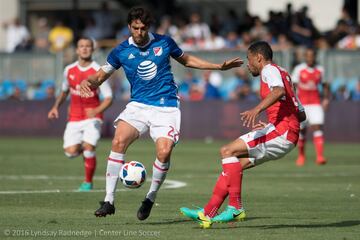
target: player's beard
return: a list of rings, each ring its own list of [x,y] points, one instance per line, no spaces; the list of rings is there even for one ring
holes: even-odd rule
[[[254,70],[249,67],[248,66],[248,71],[253,75],[251,76],[255,77],[259,76],[259,71],[258,70]]]
[[[259,76],[259,72],[252,72],[250,71],[253,77],[255,77]]]
[[[148,43],[149,39],[148,34],[147,34],[143,37],[140,36],[136,38],[133,37],[134,40],[137,45],[142,46],[143,46]]]

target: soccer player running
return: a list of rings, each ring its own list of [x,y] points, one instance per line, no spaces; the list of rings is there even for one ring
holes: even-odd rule
[[[244,112],[240,113],[243,126],[252,127],[252,131],[227,144],[220,149],[222,167],[223,171],[219,176],[213,191],[212,197],[203,209],[197,209],[181,208],[180,211],[186,216],[198,221],[203,228],[209,228],[213,222],[226,222],[243,220],[245,217],[245,212],[242,206],[241,197],[242,175],[245,169],[259,165],[267,161],[278,159],[284,156],[294,148],[298,140],[300,128],[299,122],[303,121],[306,117],[302,107],[298,101],[288,73],[282,68],[272,62],[273,53],[269,44],[264,41],[252,43],[248,49],[247,56],[248,62],[247,66],[252,75],[256,76],[260,75],[260,93],[262,101],[254,108]],[[229,205],[221,214],[217,214],[218,210],[227,196],[229,197]],[[257,122],[258,115],[266,110],[269,123],[265,123],[261,121]]]
[[[329,86],[324,80],[324,71],[323,67],[316,64],[316,51],[312,48],[307,48],[305,54],[305,62],[296,66],[292,74],[292,79],[297,89],[298,96],[305,109],[307,117],[307,121],[301,123],[301,129],[298,144],[299,155],[296,161],[296,166],[303,166],[306,160],[305,153],[305,149],[307,125],[309,125],[313,133],[313,141],[316,152],[316,163],[320,165],[326,163],[323,153],[324,138],[323,135],[322,127],[324,123],[324,112],[327,108],[329,103]],[[319,88],[321,84],[323,88],[323,99],[321,100]]]
[[[145,220],[149,215],[156,198],[157,193],[165,179],[170,166],[170,158],[174,145],[179,141],[180,127],[180,120],[179,100],[177,94],[177,87],[171,72],[170,57],[187,67],[200,69],[225,70],[241,66],[242,61],[237,58],[219,64],[211,63],[191,55],[184,53],[170,37],[149,32],[149,28],[152,22],[152,18],[148,10],[137,7],[131,9],[127,17],[128,26],[131,36],[111,51],[107,58],[107,62],[94,76],[90,76],[88,80],[81,83],[81,92],[85,96],[98,87],[116,70],[122,66],[131,86],[131,97],[130,101],[114,122],[116,129],[107,163],[106,178],[106,196],[99,209],[95,211],[95,215],[100,217],[115,213],[114,198],[120,170],[125,161],[125,155],[128,148],[139,136],[149,130],[152,138],[155,143],[156,155],[152,170],[152,180],[150,188],[137,213],[138,220]]]
[[[112,92],[108,83],[104,84],[98,89],[93,89],[85,99],[80,96],[80,83],[89,76],[95,74],[100,67],[96,62],[92,60],[92,54],[94,50],[94,44],[92,39],[86,38],[80,38],[77,43],[76,53],[78,57],[77,61],[67,66],[64,71],[64,79],[62,85],[62,90],[48,114],[48,119],[57,119],[59,115],[58,109],[70,93],[70,104],[68,114],[68,120],[64,134],[64,141],[63,146],[65,154],[68,158],[73,158],[82,154],[84,159],[85,175],[85,181],[79,186],[79,191],[90,191],[93,187],[93,178],[96,167],[96,155],[95,151],[97,143],[100,138],[103,113],[112,103]],[[103,99],[101,102],[98,95],[101,93]]]

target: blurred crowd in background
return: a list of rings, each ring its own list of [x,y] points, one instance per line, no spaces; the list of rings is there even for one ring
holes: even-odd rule
[[[258,17],[246,13],[239,17],[234,10],[229,9],[227,14],[223,16],[212,14],[209,21],[204,21],[200,13],[196,12],[179,11],[175,14],[156,16],[154,28],[150,31],[171,36],[184,51],[193,51],[206,50],[210,51],[229,50],[246,50],[250,43],[256,40],[264,40],[270,43],[274,51],[282,51],[312,47],[320,49],[335,49],[356,50],[360,48],[360,28],[355,18],[351,15],[345,6],[342,10],[342,16],[332,30],[324,32],[318,31],[312,20],[308,15],[308,8],[305,6],[295,11],[290,3],[281,12],[269,11],[269,21],[264,21]],[[94,38],[97,42],[98,48],[109,49],[129,37],[126,21],[119,22],[119,18],[112,14],[107,3],[103,2],[100,9],[89,14],[78,15],[75,23],[60,17],[51,22],[45,17],[39,17],[34,27],[30,30],[17,19],[2,24],[6,31],[6,51],[10,53],[23,51],[42,52],[69,52],[69,57],[65,54],[65,65],[74,60],[74,46],[79,35]],[[181,78],[177,77],[179,89],[179,94],[182,100],[199,101],[204,99],[243,100],[253,101],[258,99],[258,83],[251,80],[246,70],[242,68],[234,71],[230,78],[224,79],[218,72],[204,71],[201,76],[195,76],[192,71],[187,71]],[[27,99],[42,100],[55,97],[55,81],[47,80],[40,83],[29,91],[26,80],[7,81],[3,80],[0,86],[0,98]],[[332,88],[332,99],[341,101],[351,100],[360,101],[360,80]],[[128,92],[129,88],[127,81],[122,81],[113,84],[115,94],[118,98],[125,99],[129,98]],[[296,56],[292,67],[302,61],[301,57]]]

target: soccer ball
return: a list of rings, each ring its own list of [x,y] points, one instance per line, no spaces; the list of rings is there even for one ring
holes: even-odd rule
[[[146,178],[146,170],[143,164],[139,162],[135,161],[131,161],[129,162],[124,164],[121,169],[120,172],[120,178],[124,186],[128,188],[138,188],[145,182]]]

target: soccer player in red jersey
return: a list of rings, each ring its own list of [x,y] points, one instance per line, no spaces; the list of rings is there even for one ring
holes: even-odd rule
[[[68,122],[64,134],[64,142],[63,147],[66,156],[70,158],[76,157],[82,154],[84,159],[85,175],[85,180],[80,186],[79,191],[90,191],[93,187],[93,177],[96,166],[96,157],[95,150],[97,143],[100,138],[103,113],[112,103],[112,93],[109,83],[104,84],[97,90],[93,90],[87,98],[80,97],[80,84],[83,80],[96,73],[100,67],[96,62],[92,60],[92,54],[94,50],[94,45],[93,40],[86,38],[80,38],[77,43],[76,54],[79,56],[77,61],[67,66],[64,71],[64,78],[61,92],[48,114],[48,119],[55,119],[59,117],[58,109],[70,93],[70,103],[68,115]],[[104,99],[100,102],[100,92]]]
[[[310,47],[305,53],[305,62],[300,64],[295,67],[292,75],[292,79],[297,89],[298,96],[305,109],[308,121],[301,123],[301,129],[298,144],[299,154],[296,163],[299,166],[303,166],[306,160],[305,153],[305,146],[307,125],[310,125],[310,127],[313,132],[313,141],[316,152],[316,163],[320,165],[326,163],[323,153],[324,138],[323,135],[322,127],[324,123],[324,113],[329,103],[329,88],[324,79],[324,71],[323,67],[316,64],[316,51]],[[323,88],[323,98],[321,101],[321,94],[319,90],[321,84]]]
[[[295,94],[291,79],[288,73],[282,68],[272,62],[272,50],[270,46],[267,42],[260,41],[254,43],[249,47],[247,55],[248,61],[248,68],[252,75],[256,76],[260,75],[261,82],[260,93],[262,101],[254,108],[240,114],[243,122],[243,126],[251,127],[253,130],[221,148],[220,151],[223,171],[219,176],[213,191],[213,195],[204,208],[195,210],[187,208],[180,208],[181,212],[186,216],[198,221],[203,228],[209,228],[213,222],[227,222],[237,220],[243,220],[245,217],[245,212],[242,206],[241,197],[241,190],[243,170],[259,165],[267,161],[281,158],[293,149],[297,143],[300,129],[300,124],[306,117],[302,107]],[[270,123],[257,122],[258,115],[265,110]],[[227,196],[229,197],[229,204],[223,213],[217,215],[218,210]]]

